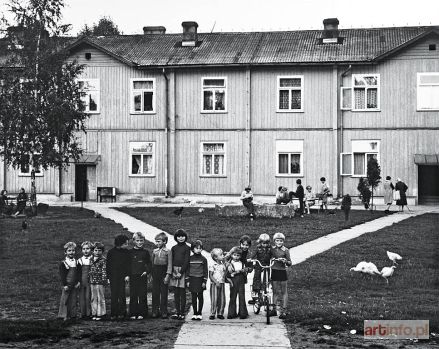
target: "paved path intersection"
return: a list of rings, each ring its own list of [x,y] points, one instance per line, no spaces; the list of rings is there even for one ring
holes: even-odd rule
[[[210,298],[207,291],[204,298],[204,316],[203,321],[191,321],[192,312],[188,314],[179,334],[174,347],[175,349],[198,348],[222,349],[235,348],[275,348],[280,349],[291,348],[286,329],[282,321],[275,317],[271,317],[272,323],[266,326],[263,312],[259,315],[254,314],[251,306],[249,306],[249,318],[242,320],[235,319],[231,320],[208,320],[210,305]],[[439,208],[434,207],[428,208],[423,207],[411,213],[395,214],[387,216],[334,233],[325,236],[290,249],[293,265],[300,263],[313,256],[344,242],[358,237],[364,234],[378,230],[411,217],[429,212],[439,213]],[[124,213],[113,209],[107,205],[92,203],[86,203],[84,207],[98,212],[104,217],[111,219],[120,224],[131,232],[142,232],[148,240],[154,242],[154,238],[161,230]],[[175,243],[173,238],[170,234],[168,247],[172,247]],[[246,300],[251,298],[249,287],[246,287]],[[204,256],[211,262],[210,253],[203,251]],[[252,283],[252,274],[249,274],[248,286]],[[226,295],[228,290],[226,284]]]

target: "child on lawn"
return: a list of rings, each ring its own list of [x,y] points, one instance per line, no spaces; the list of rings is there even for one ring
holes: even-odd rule
[[[259,237],[257,241],[257,245],[256,250],[250,258],[254,260],[258,260],[261,264],[265,266],[269,265],[272,257],[272,253],[270,243],[270,238],[268,234],[263,233]],[[252,288],[252,295],[253,299],[248,302],[250,304],[254,304],[258,296],[258,294],[261,289],[261,280],[262,268],[258,263],[254,263],[254,276]]]
[[[131,319],[133,320],[137,319],[141,320],[147,317],[148,313],[147,298],[147,276],[151,271],[151,259],[149,251],[144,249],[145,238],[142,233],[137,232],[133,234],[134,247],[130,251],[130,274],[129,278],[130,292],[130,302],[129,306]]]
[[[110,283],[111,299],[111,320],[122,319],[126,317],[127,312],[125,288],[125,283],[128,279],[130,258],[128,248],[128,243],[129,239],[126,235],[120,234],[115,237],[114,242],[114,247],[108,251],[106,265],[106,272]]]
[[[217,315],[218,319],[224,319],[224,312],[226,300],[225,295],[226,267],[224,263],[224,254],[222,249],[218,248],[214,248],[211,252],[211,256],[213,260],[213,264],[209,266],[209,277],[211,282],[210,287],[211,311],[209,318],[211,320],[215,319],[215,315]]]
[[[106,267],[106,260],[103,256],[104,250],[105,250],[104,245],[100,242],[95,242],[93,250],[93,258],[90,267],[89,276],[91,288],[91,297],[92,319],[95,320],[101,320],[106,314],[106,310],[104,289],[107,282]]]
[[[245,296],[246,270],[245,265],[241,260],[242,256],[242,250],[238,247],[234,247],[230,252],[231,256],[231,260],[227,265],[227,272],[230,279],[230,297],[229,301],[228,314],[227,319],[233,319],[239,317],[240,319],[244,319],[248,317],[248,313],[246,305]],[[239,308],[238,313],[236,307],[236,302],[237,296],[239,299]]]
[[[82,257],[77,260],[77,266],[78,268],[80,285],[79,290],[79,301],[81,316],[81,318],[86,319],[90,318],[91,314],[91,290],[89,280],[89,273],[92,257],[92,250],[93,246],[90,241],[84,241],[81,245],[82,253]]]
[[[172,260],[172,273],[169,286],[175,288],[174,294],[176,313],[171,316],[172,319],[184,320],[186,309],[186,301],[185,274],[189,266],[190,250],[186,243],[188,237],[186,232],[182,229],[178,229],[174,235],[174,239],[178,243],[171,248]]]
[[[171,250],[165,247],[168,240],[168,238],[166,234],[162,232],[155,236],[155,243],[157,248],[153,250],[152,257],[152,317],[157,318],[161,316],[165,320],[168,316],[168,285],[172,271],[172,261]]]
[[[208,277],[208,267],[207,260],[201,253],[203,248],[201,240],[197,240],[191,244],[191,249],[193,253],[190,257],[189,263],[189,267],[186,274],[186,282],[190,292],[192,296],[192,301],[193,313],[192,320],[202,320],[202,310],[204,302],[203,292],[206,288],[206,285]]]
[[[65,320],[77,317],[77,289],[79,286],[79,278],[77,264],[75,257],[76,249],[76,244],[73,242],[67,242],[64,247],[65,258],[59,263],[59,270],[62,286],[62,291],[58,315],[58,318]]]
[[[285,238],[284,234],[277,232],[273,237],[274,245],[271,250],[272,256],[273,258],[278,259],[274,263],[272,267],[272,272],[271,276],[273,291],[273,302],[275,305],[280,304],[279,309],[280,313],[279,318],[284,320],[286,317],[286,310],[288,298],[287,287],[287,277],[286,266],[290,266],[292,264],[289,251],[284,245]]]

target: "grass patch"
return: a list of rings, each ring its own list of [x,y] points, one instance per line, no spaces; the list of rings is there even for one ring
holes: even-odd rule
[[[137,208],[121,207],[119,210],[169,233],[173,234],[178,228],[186,229],[190,241],[197,239],[202,240],[205,249],[209,251],[213,248],[217,247],[228,250],[237,243],[241,235],[248,234],[254,242],[264,232],[271,236],[277,232],[282,232],[286,237],[285,246],[292,247],[334,232],[341,230],[384,216],[384,212],[376,212],[353,210],[349,222],[344,222],[344,214],[339,210],[335,210],[335,214],[317,214],[305,215],[303,219],[299,217],[291,218],[259,218],[251,223],[247,217],[216,217],[214,208],[208,208],[201,212],[196,208],[184,208],[181,219],[173,214],[175,207],[142,207]]]
[[[0,334],[1,342],[12,342],[39,339],[45,339],[53,342],[57,342],[62,338],[68,337],[70,333],[65,324],[62,322],[54,320],[50,321],[24,321],[20,320],[16,321],[6,320],[0,320]]]
[[[398,320],[421,319],[430,321],[430,331],[438,333],[439,329],[439,306],[437,301],[439,297],[439,236],[438,232],[439,214],[426,214],[408,219],[373,233],[366,234],[358,238],[342,244],[293,267],[289,273],[289,303],[288,307],[289,315],[287,322],[304,325],[313,330],[321,329],[324,324],[332,326],[332,332],[356,330],[358,334],[363,334],[363,321],[367,319],[389,319]],[[383,277],[364,277],[348,270],[362,260],[374,262],[380,270],[385,266],[391,266],[392,262],[387,258],[386,250],[400,253],[403,257],[388,285]],[[290,326],[289,335],[293,341],[293,333]]]
[[[57,315],[61,290],[58,268],[59,263],[64,256],[63,245],[68,241],[74,241],[79,245],[83,240],[100,241],[105,245],[106,253],[113,245],[115,235],[123,233],[130,235],[121,225],[104,218],[94,218],[94,212],[85,209],[66,207],[50,207],[47,215],[36,217],[30,220],[28,229],[22,232],[22,219],[0,219],[0,273],[2,277],[0,284],[0,311],[1,327],[0,341],[28,341],[32,339],[48,344],[60,339],[67,346],[74,346],[70,341],[89,332],[86,342],[82,341],[78,348],[87,347],[92,339],[96,342],[114,341],[105,332],[117,328],[121,337],[125,333],[132,338],[130,331],[141,331],[145,325],[144,321],[134,324],[130,322],[116,324],[107,322],[99,323],[79,321],[74,323],[60,324],[54,321]],[[162,330],[167,332],[170,341],[174,340],[179,331],[180,323],[174,323],[170,329],[168,321],[155,320],[151,321],[156,329],[156,337],[159,337]],[[106,286],[107,313],[110,313],[110,289]],[[151,251],[155,246],[147,241],[146,248]],[[26,348],[29,343],[22,343]],[[81,250],[78,248],[78,258]]]

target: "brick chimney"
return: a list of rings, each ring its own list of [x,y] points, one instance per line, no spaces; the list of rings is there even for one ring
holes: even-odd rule
[[[185,21],[187,22],[182,22],[183,32],[182,46],[192,46],[192,47],[196,46],[197,42],[197,31],[198,25],[196,22],[190,21]]]
[[[323,20],[324,29],[323,34],[323,38],[337,38],[339,33],[338,29],[339,21],[337,18],[328,18]]]
[[[166,28],[163,26],[146,26],[142,28],[145,35],[150,34],[165,34],[166,32]]]

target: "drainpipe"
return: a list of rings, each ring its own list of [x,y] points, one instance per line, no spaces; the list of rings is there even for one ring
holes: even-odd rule
[[[252,181],[251,172],[251,70],[249,65],[246,70],[246,77],[247,91],[246,102],[247,106],[246,111],[246,127],[247,149],[247,159],[246,163],[247,169],[247,182],[248,186],[251,186],[251,179]]]
[[[165,118],[166,122],[165,129],[165,151],[164,149],[165,162],[166,166],[165,167],[165,190],[164,194],[166,198],[169,197],[168,179],[168,175],[169,171],[168,172],[169,165],[168,160],[169,138],[169,106],[168,102],[169,88],[169,80],[166,74],[165,67],[161,70],[165,80]]]
[[[343,126],[344,116],[344,112],[345,111],[340,108],[340,153],[344,153],[344,135]],[[340,82],[340,86],[339,93],[341,93],[341,89],[343,86],[343,78],[351,71],[352,67],[350,64],[346,70],[342,72]],[[344,193],[343,191],[344,185],[344,177],[340,175],[340,182],[341,194],[343,197]],[[340,99],[340,95],[338,95],[339,101]]]

